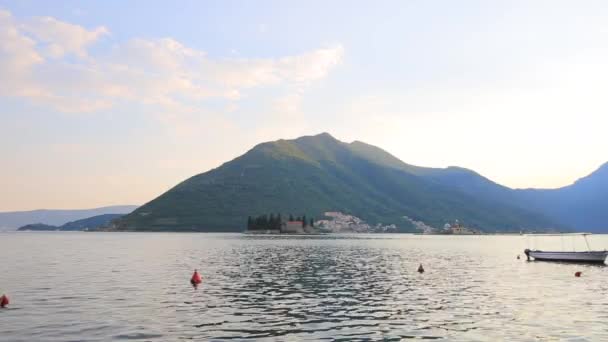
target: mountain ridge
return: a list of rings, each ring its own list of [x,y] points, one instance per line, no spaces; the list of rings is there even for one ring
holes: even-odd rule
[[[86,209],[43,209],[20,211],[0,212],[0,229],[7,230],[14,230],[22,226],[35,222],[53,226],[59,226],[68,222],[104,214],[127,214],[139,207],[135,205],[116,205],[114,206],[108,206]]]
[[[123,214],[102,214],[86,218],[68,222],[60,226],[56,226],[39,223],[25,225],[16,229],[19,231],[74,231],[93,230],[104,227],[110,224],[111,221],[123,216]]]
[[[404,216],[438,226],[456,219],[472,227],[488,231],[518,231],[522,229],[562,229],[566,228],[541,213],[534,212],[505,200],[492,198],[493,194],[511,194],[512,189],[499,185],[473,171],[459,167],[427,168],[407,164],[380,148],[358,141],[350,143],[341,142],[326,132],[318,135],[260,143],[242,155],[211,170],[191,177],[119,220],[114,229],[124,230],[241,231],[248,217],[273,212],[313,215],[318,218],[326,211],[340,211],[360,217],[372,224],[396,224],[404,231],[413,231]],[[476,191],[469,189],[474,184]]]

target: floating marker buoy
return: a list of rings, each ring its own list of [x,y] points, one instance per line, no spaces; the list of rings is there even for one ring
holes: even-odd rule
[[[3,308],[7,306],[10,302],[9,303],[9,299],[6,295],[2,295],[0,298],[0,308]]]
[[[576,272],[575,273],[575,277],[580,277],[582,274],[582,272],[578,271]]]
[[[423,264],[420,264],[417,270],[419,273],[424,273],[425,271],[422,265]]]
[[[200,275],[196,269],[195,270],[192,276],[190,281],[193,286],[196,287],[202,282],[202,279]]]
[[[517,255],[517,260],[520,260],[520,255]]]

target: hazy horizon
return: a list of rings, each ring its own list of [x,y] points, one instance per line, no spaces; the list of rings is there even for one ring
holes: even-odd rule
[[[183,180],[235,158],[261,142],[328,132],[341,141],[361,141],[380,147],[408,164],[430,167],[458,166],[468,168],[498,183],[513,188],[557,188],[571,184],[607,162],[608,145],[605,92],[608,69],[608,8],[601,0],[576,3],[566,1],[454,2],[443,1],[375,2],[373,7],[344,1],[289,4],[278,1],[245,2],[231,1],[221,3],[186,1],[176,5],[159,2],[123,3],[65,1],[49,2],[0,0],[0,151],[3,161],[0,170],[0,211],[95,208],[108,205],[144,204]]]

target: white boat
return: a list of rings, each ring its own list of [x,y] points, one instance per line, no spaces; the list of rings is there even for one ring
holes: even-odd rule
[[[604,263],[606,258],[608,255],[608,251],[604,250],[603,251],[591,250],[587,238],[588,235],[593,235],[590,233],[576,233],[572,234],[527,234],[526,237],[551,236],[558,236],[563,238],[565,236],[581,236],[584,240],[587,250],[585,251],[558,251],[534,249],[525,248],[524,252],[528,259],[533,258],[534,260],[545,261],[577,262],[586,263]]]

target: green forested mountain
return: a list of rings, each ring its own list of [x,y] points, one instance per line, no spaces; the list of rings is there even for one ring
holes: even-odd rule
[[[451,168],[443,169],[424,168],[406,164],[379,148],[361,142],[343,143],[326,133],[320,135],[303,137],[293,140],[282,140],[260,144],[241,156],[215,169],[195,176],[179,184],[162,195],[119,220],[113,228],[119,230],[232,231],[243,231],[249,216],[276,213],[299,215],[305,213],[320,218],[325,211],[339,211],[357,216],[372,224],[396,224],[403,232],[413,229],[403,215],[437,227],[457,219],[470,227],[488,231],[518,231],[522,229],[547,229],[559,227],[557,223],[542,215],[512,204],[486,197],[480,198],[451,181],[462,169]]]

